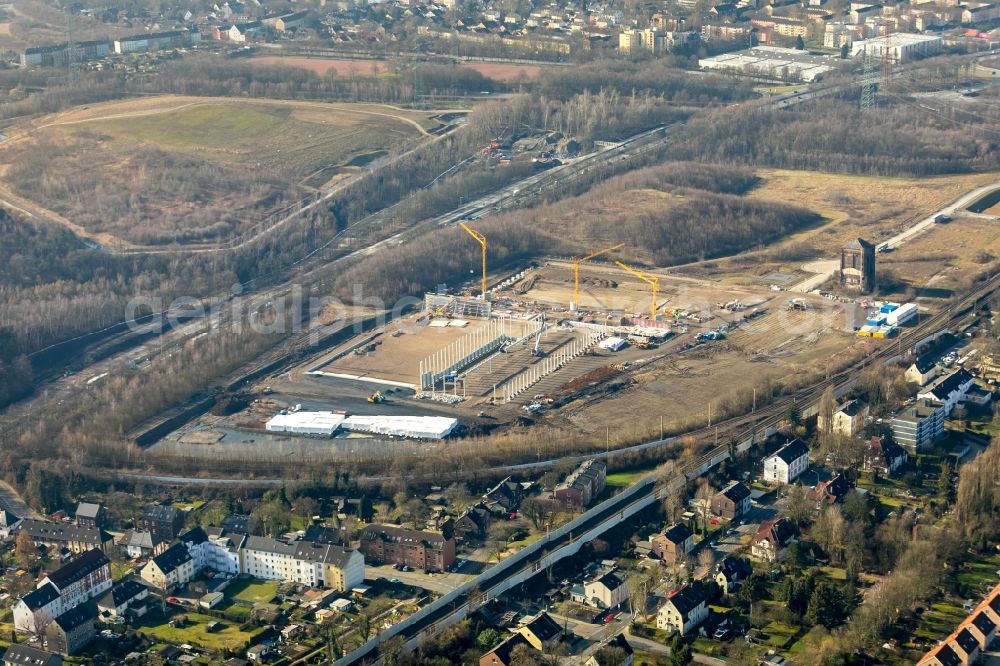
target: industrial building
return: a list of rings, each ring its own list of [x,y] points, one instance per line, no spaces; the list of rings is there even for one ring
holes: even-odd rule
[[[340,414],[329,411],[307,411],[287,412],[283,411],[268,420],[265,427],[267,431],[309,435],[319,435],[329,437],[339,428],[346,418],[345,414]]]
[[[894,63],[901,63],[930,56],[940,52],[943,44],[941,37],[908,33],[898,33],[880,37],[854,42],[852,46],[852,57],[870,55],[876,58],[882,58],[886,56]]]
[[[442,439],[451,434],[458,424],[457,419],[448,417],[416,416],[373,416],[353,415],[344,419],[342,426],[345,430],[398,437],[405,437],[423,439]]]
[[[699,60],[699,66],[704,69],[726,71],[761,77],[785,80],[796,80],[811,82],[821,78],[823,74],[834,70],[838,60],[835,56],[823,55],[813,55],[801,50],[768,46],[760,46]]]
[[[340,429],[348,431],[390,436],[423,439],[442,439],[452,433],[458,424],[457,419],[449,417],[423,416],[353,415],[324,411],[305,412],[307,411],[287,412],[283,411],[267,421],[266,428],[269,432],[274,432],[331,437]]]

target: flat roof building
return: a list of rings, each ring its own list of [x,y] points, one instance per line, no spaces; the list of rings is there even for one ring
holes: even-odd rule
[[[795,49],[767,46],[760,46],[699,60],[699,66],[704,69],[727,71],[787,80],[815,81],[824,74],[834,69],[839,59],[835,56],[821,55],[813,55],[807,52]]]
[[[943,43],[941,36],[936,36],[907,33],[897,33],[886,36],[854,42],[852,46],[852,56],[856,57],[868,54],[880,59],[887,53],[893,62],[900,63],[933,55],[941,51]]]

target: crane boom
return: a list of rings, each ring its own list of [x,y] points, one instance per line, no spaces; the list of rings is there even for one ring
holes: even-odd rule
[[[651,285],[652,296],[651,305],[651,320],[655,321],[656,317],[659,277],[655,276],[651,277],[644,273],[627,265],[620,261],[614,261],[618,266],[647,283]]]
[[[574,275],[574,304],[579,307],[579,268],[581,262],[607,253],[624,247],[624,242],[619,244],[596,251],[586,256],[573,259]]]
[[[459,226],[477,241],[481,246],[482,275],[481,280],[482,297],[484,301],[486,300],[487,286],[487,240],[485,236],[467,226],[464,222],[460,222]]]

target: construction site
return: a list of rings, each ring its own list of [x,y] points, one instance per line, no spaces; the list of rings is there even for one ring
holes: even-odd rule
[[[530,266],[491,272],[486,263],[486,240],[463,225],[476,242],[475,279],[466,284],[425,294],[421,308],[354,336],[282,374],[263,379],[250,390],[260,397],[242,412],[226,417],[205,416],[167,438],[187,450],[230,442],[308,446],[358,446],[364,438],[387,438],[433,446],[433,441],[541,422],[592,432],[636,426],[638,422],[685,423],[700,412],[710,424],[713,408],[718,419],[750,386],[773,387],[801,373],[815,373],[850,348],[875,344],[855,334],[867,314],[861,304],[789,291],[777,285],[732,285],[635,267],[615,257],[627,257],[623,243],[576,258],[550,258]],[[287,424],[302,421],[301,430]]]

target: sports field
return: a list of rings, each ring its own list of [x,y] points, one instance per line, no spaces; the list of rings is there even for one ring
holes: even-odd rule
[[[222,240],[255,225],[319,188],[331,185],[374,158],[421,141],[437,123],[424,114],[383,105],[343,104],[167,96],[90,105],[38,119],[29,134],[20,135],[0,148],[0,197],[7,193],[49,209],[53,220],[129,245],[151,245]]]

